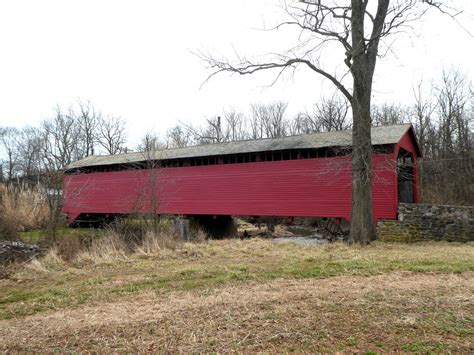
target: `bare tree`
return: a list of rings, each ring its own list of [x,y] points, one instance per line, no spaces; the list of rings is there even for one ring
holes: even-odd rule
[[[251,105],[252,116],[250,122],[250,137],[253,139],[282,137],[286,135],[287,126],[288,122],[286,118],[286,114],[288,103],[281,101],[276,101],[268,104],[256,103]]]
[[[336,131],[350,129],[350,124],[348,119],[348,115],[350,106],[346,99],[339,96],[335,93],[329,98],[324,97],[314,104],[313,112],[300,112],[291,120],[289,128],[291,134],[303,134]]]
[[[208,125],[202,132],[201,135],[200,140],[202,144],[211,143],[219,143],[224,141],[222,129],[222,121],[220,116],[216,116],[218,117],[208,119],[206,120]]]
[[[424,0],[422,4],[417,0],[380,0],[372,7],[372,1],[366,0],[301,0],[298,4],[284,7],[288,15],[288,20],[278,25],[277,29],[287,26],[297,27],[300,31],[299,42],[296,46],[285,52],[260,62],[254,62],[244,57],[239,57],[235,63],[225,59],[221,60],[211,55],[201,54],[201,58],[214,70],[211,76],[224,71],[246,75],[264,70],[275,69],[280,74],[286,69],[302,65],[330,81],[346,98],[351,105],[353,122],[352,139],[353,148],[352,155],[352,203],[350,241],[365,244],[376,238],[376,232],[373,215],[371,185],[371,118],[370,114],[373,77],[379,52],[379,44],[389,35],[400,32],[401,28],[408,28],[408,24],[419,19],[429,7],[441,8],[441,2],[433,0]],[[340,62],[345,65],[345,70],[337,75],[325,68],[321,60],[323,51],[329,48],[341,54]],[[352,89],[345,83],[344,78],[349,75],[352,77]]]
[[[470,155],[470,127],[473,121],[469,114],[470,88],[465,77],[457,70],[443,70],[441,84],[436,87],[439,124],[439,139],[442,145],[438,155],[442,158],[451,158],[458,152],[461,156],[466,157]]]
[[[289,127],[289,135],[307,134],[321,132],[321,128],[319,122],[313,119],[312,115],[306,112],[298,112],[293,118],[290,122]]]
[[[187,124],[181,123],[181,130],[185,131],[184,137],[191,137],[194,142],[199,145],[203,144],[207,144],[220,143],[225,141],[222,128],[222,121],[220,115],[214,118],[210,118],[206,119],[206,125],[196,127],[191,124]],[[181,131],[176,131],[175,134],[181,134]]]
[[[323,98],[315,104],[315,110],[313,116],[313,120],[315,121],[314,126],[319,126],[321,131],[327,132],[344,130],[350,128],[350,124],[347,120],[348,113],[350,105],[345,98],[342,98],[335,94],[329,98]]]
[[[145,133],[145,134],[140,140],[136,148],[136,150],[143,152],[153,152],[158,150],[162,150],[167,148],[166,144],[162,142],[157,134],[151,131],[149,131]],[[150,157],[147,156],[148,160]]]
[[[162,166],[161,161],[156,159],[156,154],[158,149],[157,144],[157,137],[152,134],[148,134],[148,140],[146,149],[143,149],[141,154],[145,163],[145,174],[143,174],[143,180],[140,185],[141,185],[135,208],[142,215],[142,219],[148,231],[152,231],[155,235],[158,233],[160,218],[159,210],[160,204],[160,199],[164,192],[162,182],[160,176],[165,168]],[[142,210],[149,212],[143,215]]]
[[[432,156],[433,142],[430,138],[434,136],[433,131],[434,131],[433,120],[432,116],[435,109],[435,106],[430,98],[423,95],[422,87],[423,83],[419,82],[417,86],[413,88],[413,90],[415,101],[413,108],[414,126],[417,133],[417,137],[421,147],[423,154],[425,158]]]
[[[100,118],[97,131],[97,143],[105,149],[108,154],[113,155],[117,154],[122,153],[125,149],[124,145],[126,141],[125,123],[122,118],[108,115],[104,118]]]
[[[43,134],[39,128],[26,126],[22,129],[18,141],[18,149],[19,159],[18,164],[21,174],[25,177],[31,177],[36,176],[39,174],[41,167],[41,149],[43,142]]]
[[[261,104],[251,104],[251,111],[252,115],[249,123],[250,129],[250,135],[251,139],[260,139],[265,137],[265,122],[267,118],[267,109],[265,105]]]
[[[63,171],[72,162],[82,157],[82,152],[78,152],[78,144],[80,137],[80,128],[75,119],[72,108],[65,114],[58,105],[55,109],[55,116],[42,122],[42,139],[38,141],[40,149],[41,169],[38,178],[39,182],[38,187],[43,193],[48,203],[49,211],[48,229],[53,240],[55,240],[57,227],[60,222],[60,209],[62,194]]]
[[[206,144],[220,143],[245,139],[249,137],[247,130],[247,123],[245,117],[242,113],[238,112],[233,109],[223,112],[223,116],[219,115],[212,118],[207,118],[203,126],[194,126],[191,124],[181,123],[167,131],[168,143],[169,147],[184,147],[195,144],[199,145]]]
[[[101,118],[101,113],[94,106],[90,101],[83,102],[81,99],[78,99],[78,105],[79,111],[76,115],[78,123],[81,129],[80,131],[81,141],[84,147],[83,148],[84,157],[94,155],[97,141],[97,131]]]
[[[286,119],[286,111],[288,107],[288,103],[281,101],[276,101],[266,106],[267,116],[263,123],[264,123],[265,131],[267,137],[272,138],[282,137],[286,135],[287,120]]]
[[[82,158],[82,154],[78,151],[78,145],[80,134],[79,127],[76,122],[72,109],[68,113],[64,113],[58,105],[55,109],[55,116],[51,119],[43,121],[42,128],[44,136],[43,143],[43,159],[46,159],[45,164],[53,170],[59,170],[63,169],[73,161]]]
[[[192,144],[192,133],[184,127],[180,125],[176,125],[176,126],[172,128],[167,131],[167,140],[168,144],[167,144],[169,148],[179,148],[186,147]]]
[[[444,69],[439,78],[432,83],[431,91],[428,96],[422,92],[422,82],[414,89],[415,103],[413,110],[414,124],[423,153],[423,158],[420,162],[420,188],[422,201],[427,203],[458,204],[472,205],[474,201],[470,181],[474,181],[474,161],[472,140],[473,134],[473,117],[471,107],[474,100],[472,94],[472,87],[466,76],[455,69]]]
[[[381,105],[373,105],[371,109],[371,115],[372,121],[374,125],[391,125],[405,123],[408,121],[410,116],[408,108],[398,104],[387,104],[385,103]]]
[[[232,109],[224,112],[224,122],[223,133],[225,141],[235,141],[242,140],[248,138],[246,127],[246,122],[245,117],[242,113]]]
[[[6,127],[0,131],[0,141],[3,147],[4,152],[6,155],[6,159],[5,163],[6,171],[2,171],[2,178],[4,172],[6,175],[6,179],[10,181],[14,176],[17,169],[18,159],[18,137],[20,134],[19,130],[13,127]]]

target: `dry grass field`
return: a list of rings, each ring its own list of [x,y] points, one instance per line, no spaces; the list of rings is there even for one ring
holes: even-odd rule
[[[235,240],[211,241],[177,246],[173,249],[150,245],[140,248],[133,253],[110,247],[78,255],[66,263],[53,251],[43,258],[20,268],[0,282],[0,351],[16,352],[47,351],[143,352],[148,351],[222,352],[235,351],[335,351],[374,353],[399,351],[406,352],[474,352],[474,244],[439,243],[401,244],[376,243],[364,248],[335,244],[316,246],[302,246],[291,244],[278,244],[268,240],[254,239],[245,241]]]
[[[49,211],[45,195],[40,193],[37,189],[24,185],[15,186],[0,183],[0,239],[15,239],[20,231],[42,228],[47,224]]]

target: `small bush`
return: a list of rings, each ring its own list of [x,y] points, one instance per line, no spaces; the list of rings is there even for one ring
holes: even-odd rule
[[[87,239],[82,237],[78,235],[69,235],[71,236],[66,236],[60,239],[56,244],[56,249],[59,256],[65,261],[69,261],[73,259],[82,252],[87,249],[88,245],[90,246],[90,243],[86,243]]]

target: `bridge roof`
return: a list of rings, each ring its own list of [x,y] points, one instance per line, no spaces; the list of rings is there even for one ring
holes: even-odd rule
[[[224,155],[284,150],[305,149],[313,149],[329,147],[348,146],[352,146],[352,130],[339,131],[299,135],[277,138],[270,138],[210,144],[180,148],[160,150],[152,152],[138,152],[125,154],[111,155],[94,155],[75,162],[69,165],[67,169],[73,169],[85,167],[96,166],[136,163],[151,160],[162,160]],[[397,144],[404,135],[412,128],[411,124],[398,124],[400,125],[383,126],[373,127],[371,131],[372,145],[384,145]]]

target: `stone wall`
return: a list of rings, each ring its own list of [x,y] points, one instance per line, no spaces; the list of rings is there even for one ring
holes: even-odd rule
[[[439,205],[412,204],[400,203],[398,209],[398,220],[382,220],[377,224],[379,239],[385,241],[396,241],[413,242],[425,240],[468,241],[474,241],[474,207],[451,206]]]

